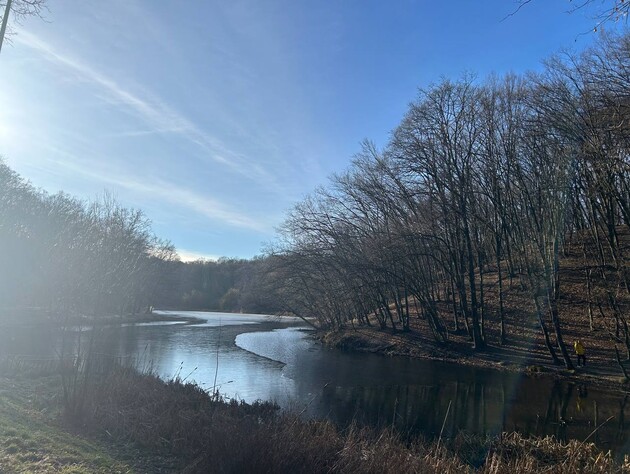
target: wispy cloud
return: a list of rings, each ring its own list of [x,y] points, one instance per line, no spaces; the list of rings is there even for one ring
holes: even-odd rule
[[[123,132],[121,136],[136,136],[163,133],[173,133],[196,145],[206,157],[235,173],[262,184],[274,182],[273,176],[263,168],[247,160],[243,155],[228,148],[220,139],[207,133],[186,117],[170,106],[164,101],[152,95],[144,88],[141,96],[128,90],[111,78],[99,72],[84,62],[58,51],[35,35],[26,31],[21,31],[15,41],[36,51],[46,59],[69,70],[81,80],[98,87],[102,92],[101,97],[113,106],[121,106],[135,114],[147,124],[148,129],[137,132]]]
[[[252,230],[268,234],[272,232],[272,223],[255,219],[244,213],[207,196],[198,193],[188,188],[155,178],[145,181],[133,177],[133,173],[120,169],[112,170],[103,165],[90,164],[88,168],[77,157],[66,151],[48,144],[47,148],[57,157],[54,161],[57,166],[61,166],[83,176],[102,183],[111,185],[146,196],[153,201],[181,207],[212,220],[235,227]],[[106,163],[106,160],[99,160],[100,163]]]
[[[229,225],[265,233],[270,232],[268,224],[252,218],[223,204],[218,201],[196,193],[186,188],[175,186],[171,183],[167,183],[159,180],[154,180],[150,183],[144,183],[131,179],[111,178],[111,183],[133,191],[146,194],[157,200],[185,207],[212,220],[216,220]]]
[[[171,133],[179,133],[184,131],[183,129],[175,127],[170,128],[146,130],[134,130],[121,132],[109,133],[104,133],[103,136],[110,138],[122,138],[129,137],[129,138],[146,136],[153,135]]]

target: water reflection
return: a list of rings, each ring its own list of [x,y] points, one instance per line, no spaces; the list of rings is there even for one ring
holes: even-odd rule
[[[547,379],[531,379],[502,374],[476,374],[476,380],[459,379],[452,373],[442,373],[441,378],[419,383],[388,385],[358,385],[346,384],[328,385],[323,390],[319,414],[325,414],[343,426],[355,419],[368,424],[394,427],[403,434],[437,436],[445,424],[444,436],[456,434],[459,430],[486,435],[493,435],[505,431],[514,431],[541,436],[553,435],[562,440],[572,438],[583,440],[590,436],[597,427],[608,419],[589,439],[605,448],[626,447],[628,443],[625,415],[627,396],[619,397],[598,390]]]
[[[553,435],[561,439],[590,439],[605,448],[616,448],[617,452],[625,452],[628,444],[625,416],[628,397],[584,385],[431,362],[344,352],[324,348],[310,338],[299,320],[247,315],[184,313],[204,319],[193,324],[156,324],[106,328],[98,333],[102,349],[134,362],[142,368],[150,368],[166,379],[175,376],[195,381],[210,391],[215,385],[227,396],[252,401],[257,399],[276,400],[282,407],[295,409],[309,416],[327,417],[343,426],[353,421],[372,425],[393,427],[403,434],[437,436],[444,425],[444,436],[450,436],[462,429],[473,433],[490,435],[513,430],[528,434]],[[33,328],[0,333],[0,353],[52,361],[59,350],[60,334],[49,328]],[[76,331],[76,337],[89,338],[88,333]]]
[[[584,440],[601,424],[610,418],[589,439],[606,448],[622,448],[623,452],[629,441],[625,424],[626,396],[548,378],[533,378],[515,374],[455,366],[449,364],[333,351],[317,346],[299,331],[289,329],[266,333],[247,333],[237,337],[237,345],[268,358],[284,361],[283,375],[293,380],[298,402],[311,416],[328,417],[343,426],[355,421],[371,425],[393,426],[402,434],[436,436],[445,424],[444,436],[452,435],[461,430],[484,435],[493,435],[505,431],[518,431],[525,434],[553,435],[561,439],[574,438]]]

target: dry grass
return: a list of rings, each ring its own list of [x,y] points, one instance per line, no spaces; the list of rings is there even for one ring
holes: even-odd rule
[[[303,420],[296,416],[279,413],[276,406],[267,403],[249,404],[223,401],[209,395],[194,385],[175,382],[165,383],[153,376],[142,375],[127,369],[120,369],[101,381],[88,395],[89,402],[83,415],[75,420],[91,433],[142,447],[143,451],[168,457],[177,471],[190,473],[205,472],[228,473],[310,473],[333,472],[345,473],[514,472],[624,472],[630,470],[630,465],[616,463],[610,454],[602,453],[592,444],[573,441],[563,445],[552,438],[529,439],[515,433],[493,438],[460,435],[446,442],[404,441],[393,430],[377,430],[355,426],[341,430],[328,421]]]
[[[630,464],[627,459],[622,464],[592,444],[575,441],[561,443],[552,438],[527,438],[515,432],[490,438],[461,434],[450,440],[432,441],[403,439],[392,429],[379,430],[353,425],[343,431],[328,421],[304,420],[297,416],[280,413],[276,406],[268,403],[249,404],[230,402],[211,396],[196,386],[175,381],[166,383],[151,375],[142,375],[130,369],[117,368],[90,386],[84,410],[66,419],[66,425],[54,422],[54,415],[62,406],[59,382],[54,383],[55,376],[0,378],[0,472],[130,472],[237,473],[445,473],[478,472],[483,473],[570,472],[601,473],[630,472]]]
[[[111,445],[87,439],[63,428],[58,422],[56,415],[60,406],[58,381],[49,375],[41,378],[31,375],[18,379],[0,376],[0,473],[65,473],[69,474],[96,473],[108,474],[117,473],[149,472],[140,468],[135,453],[123,453],[120,449],[112,453]]]

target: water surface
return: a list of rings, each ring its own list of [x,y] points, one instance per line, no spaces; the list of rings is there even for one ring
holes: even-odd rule
[[[153,370],[166,379],[175,377],[196,383],[208,390],[218,389],[225,396],[250,402],[258,399],[275,401],[284,408],[295,410],[306,416],[326,417],[344,426],[354,420],[367,424],[393,427],[404,434],[436,436],[444,426],[444,436],[450,436],[459,430],[488,435],[514,430],[527,434],[546,435],[585,440],[599,424],[610,418],[590,439],[605,448],[614,448],[618,454],[627,451],[628,439],[625,417],[627,396],[584,385],[436,362],[341,351],[323,347],[309,336],[308,326],[298,319],[256,315],[194,312],[163,312],[198,318],[198,323],[160,322],[106,328],[98,334],[107,340],[110,353],[135,362],[141,368]],[[0,353],[40,359],[54,359],[59,350],[60,335],[53,330],[32,328],[0,334]],[[77,332],[84,340],[88,340],[90,331]]]

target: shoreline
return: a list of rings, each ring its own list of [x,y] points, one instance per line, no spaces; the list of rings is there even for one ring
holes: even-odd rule
[[[400,331],[394,333],[391,329],[381,330],[373,328],[356,328],[337,331],[318,330],[312,331],[312,337],[328,347],[344,351],[375,354],[386,357],[400,357],[451,364],[461,367],[467,367],[504,372],[518,373],[528,377],[545,377],[570,382],[587,384],[618,392],[630,392],[630,380],[624,381],[615,361],[610,364],[611,370],[605,370],[600,366],[592,364],[580,369],[568,370],[562,365],[554,365],[551,360],[546,361],[540,358],[523,359],[518,357],[510,356],[511,350],[490,345],[483,351],[475,352],[472,348],[453,343],[449,346],[427,343],[423,346],[413,345],[410,341],[400,342],[407,333]]]
[[[164,322],[182,322],[185,324],[196,324],[204,322],[204,319],[179,315],[163,315],[155,313],[144,313],[133,315],[120,316],[118,315],[92,316],[78,315],[61,315],[61,314],[29,309],[30,310],[19,310],[16,312],[1,312],[3,317],[0,317],[0,328],[8,329],[17,327],[40,326],[64,327],[67,326],[102,326],[122,324],[140,324]],[[18,316],[14,317],[17,312]]]

